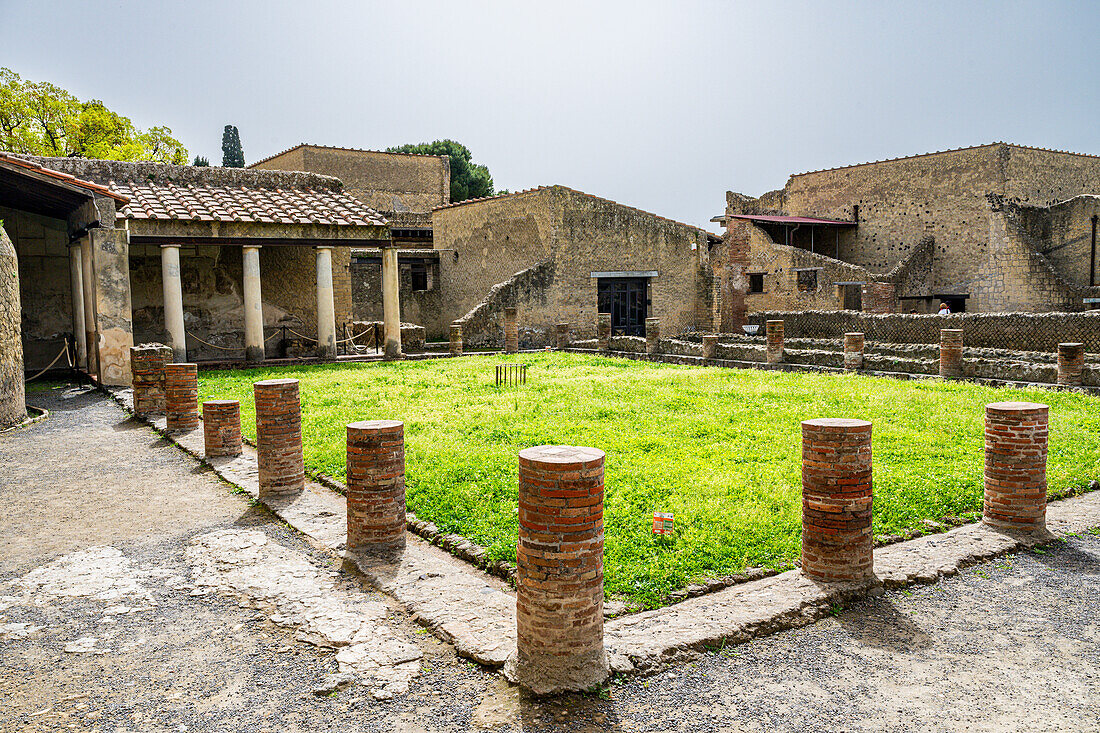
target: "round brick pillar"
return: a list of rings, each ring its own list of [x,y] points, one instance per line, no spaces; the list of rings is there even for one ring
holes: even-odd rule
[[[963,373],[963,331],[959,329],[940,329],[940,357],[939,372],[941,377],[950,378],[961,377]]]
[[[556,341],[556,345],[558,349],[567,349],[570,345],[570,324],[566,323],[559,323],[555,325]]]
[[[450,354],[454,356],[461,356],[463,353],[463,339],[462,324],[456,322],[451,324],[450,329]]]
[[[703,352],[703,357],[706,359],[712,359],[716,358],[717,349],[718,335],[714,334],[706,334],[702,336]]]
[[[1048,430],[1048,405],[1024,402],[1001,402],[986,405],[985,432],[984,511],[983,522],[996,527],[1041,533],[1045,528],[1047,486],[1046,475]]]
[[[1057,353],[1057,384],[1068,386],[1083,386],[1083,373],[1085,350],[1083,343],[1059,343]]]
[[[863,365],[865,341],[863,333],[856,332],[844,333],[844,368],[852,370],[857,370],[862,369]]]
[[[399,549],[405,547],[406,512],[403,422],[391,420],[353,422],[347,426],[347,549]]]
[[[165,366],[172,359],[172,351],[170,347],[155,343],[130,347],[130,356],[133,381],[133,402],[135,414],[139,416],[166,411],[165,389]]]
[[[272,379],[254,383],[259,477],[259,496],[261,500],[294,494],[304,489],[304,468],[301,429],[299,383],[298,379]]]
[[[196,429],[199,423],[199,416],[197,400],[197,365],[193,363],[168,363],[164,367],[165,383],[165,395],[167,426],[168,432],[186,432]]]
[[[593,448],[565,446],[537,446],[519,452],[519,528],[517,550],[517,650],[505,665],[506,677],[540,695],[588,688],[604,681],[608,674],[608,660],[603,643],[603,524],[604,452]]]
[[[781,320],[770,320],[766,322],[766,362],[770,364],[780,363],[783,359],[784,347],[784,322]]]
[[[242,444],[239,400],[209,400],[202,403],[202,411],[205,453],[206,457],[223,456],[239,456],[242,451]]]
[[[830,582],[861,582],[873,578],[872,493],[872,474],[871,423],[865,420],[826,418],[802,421],[802,476],[803,492],[802,573],[812,579]]]
[[[659,339],[660,341],[660,322],[659,318],[653,317],[647,317],[645,323],[646,353],[651,355],[658,354],[660,351]]]
[[[516,307],[509,307],[504,310],[505,353],[513,354],[518,352],[518,334],[517,311]]]
[[[611,333],[611,313],[597,313],[597,346],[598,350],[605,352],[609,351],[609,341]]]

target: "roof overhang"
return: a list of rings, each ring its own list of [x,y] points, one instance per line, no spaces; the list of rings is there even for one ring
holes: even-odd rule
[[[836,220],[812,217],[768,215],[729,214],[726,218],[732,218],[748,220],[759,223],[790,225],[811,225],[841,227],[852,227],[857,226],[857,222],[852,221]]]
[[[112,193],[105,187],[45,168],[21,159],[0,153],[0,204],[15,209],[58,219],[67,219],[75,212],[98,196],[105,196],[124,204],[128,201],[125,197]]]

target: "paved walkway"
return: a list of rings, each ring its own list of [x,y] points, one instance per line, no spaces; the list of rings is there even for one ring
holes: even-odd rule
[[[974,566],[935,584],[895,590],[802,628],[708,653],[648,677],[632,676],[609,686],[607,696],[572,696],[541,702],[528,699],[492,672],[456,658],[453,648],[422,632],[394,602],[364,585],[359,576],[225,484],[100,395],[80,391],[30,397],[54,412],[47,421],[0,437],[0,687],[0,730],[522,730],[1095,730],[1100,712],[1100,538],[1085,532],[1047,550],[1019,553]],[[313,694],[348,680],[355,682],[329,695]]]

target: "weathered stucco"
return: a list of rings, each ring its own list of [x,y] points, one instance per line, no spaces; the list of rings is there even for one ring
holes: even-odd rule
[[[20,323],[20,278],[16,251],[5,229],[0,226],[0,430],[22,422],[26,416],[24,385],[24,370]]]

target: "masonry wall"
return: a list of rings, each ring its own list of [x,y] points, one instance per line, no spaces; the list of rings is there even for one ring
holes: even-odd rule
[[[0,207],[0,217],[18,255],[21,311],[20,325],[26,370],[38,370],[48,365],[62,348],[66,334],[72,333],[72,303],[67,225],[65,221],[16,210]]]
[[[523,287],[524,298],[516,303],[521,330],[551,331],[556,322],[574,323],[577,335],[594,334],[598,305],[596,272],[658,271],[650,281],[650,316],[661,318],[663,332],[673,334],[694,328],[708,312],[709,304],[700,305],[699,299],[709,285],[704,264],[708,252],[706,234],[701,230],[558,185],[543,189],[440,209],[432,213],[436,247],[439,251],[443,302],[437,327],[443,327],[465,315],[489,295],[491,288],[536,265],[553,263],[552,277],[535,288]]]
[[[253,165],[257,169],[300,170],[338,177],[345,185],[345,192],[375,209],[385,212],[400,211],[427,212],[433,208],[450,202],[450,180],[449,159],[445,156],[415,155],[311,146],[303,146]]]
[[[20,287],[20,276],[16,251],[5,229],[0,227],[0,430],[19,423],[26,417],[24,385],[23,351],[21,342]]]
[[[401,321],[424,326],[428,339],[440,339],[446,336],[447,326],[441,323],[438,316],[446,295],[440,290],[440,267],[438,261],[429,263],[429,290],[412,290],[411,263],[402,259],[399,252],[399,293],[401,312]],[[358,257],[351,265],[353,296],[352,320],[361,321],[381,321],[383,317],[381,282],[381,259]]]
[[[928,295],[971,293],[977,266],[989,262],[992,255],[986,194],[993,193],[1028,203],[1046,205],[1078,195],[1100,192],[1100,158],[1003,144],[985,146],[791,176],[781,196],[774,192],[762,198],[772,203],[781,202],[786,214],[850,219],[858,205],[859,227],[841,237],[840,259],[866,267],[874,273],[885,273],[927,235],[935,237],[933,290]],[[1036,292],[1021,298],[1021,302],[1042,302],[1049,289],[1041,282]],[[1069,261],[1054,263],[1061,274],[1080,269],[1081,260]],[[982,304],[968,302],[968,310],[983,309]],[[987,300],[984,307],[997,307]]]

